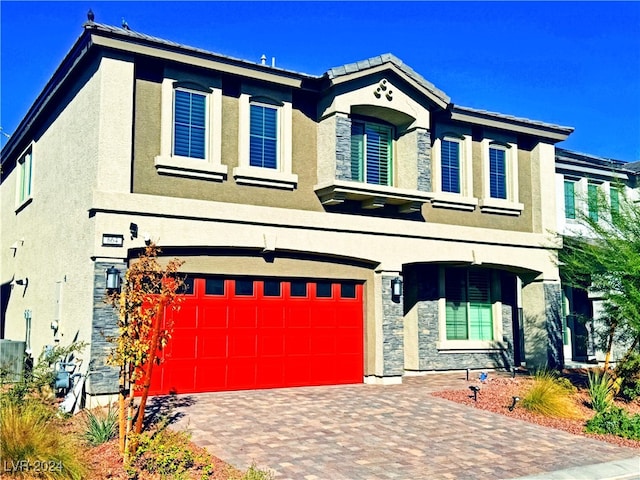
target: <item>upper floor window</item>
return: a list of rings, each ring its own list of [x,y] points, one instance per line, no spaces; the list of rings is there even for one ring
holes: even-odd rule
[[[17,198],[17,203],[19,207],[21,205],[31,198],[33,181],[33,177],[32,173],[33,167],[33,162],[32,151],[30,150],[18,159],[17,167],[18,171]]]
[[[298,177],[292,171],[292,101],[285,92],[273,91],[273,97],[264,95],[261,88],[245,85],[246,92],[240,94],[239,100],[238,151],[238,166],[232,170],[236,183],[243,185],[251,185],[292,190],[297,187]],[[251,95],[249,92],[255,89],[260,95]]]
[[[391,127],[364,121],[354,120],[351,127],[351,171],[353,180],[379,185],[391,185],[392,173],[392,151],[393,131]]]
[[[441,143],[441,190],[444,192],[457,193],[461,193],[461,174],[460,141],[449,139],[443,139]]]
[[[576,192],[575,190],[576,182],[571,180],[564,180],[564,206],[565,218],[570,219],[576,219]]]
[[[191,81],[178,81],[166,77],[162,83],[161,106],[161,130],[160,153],[155,159],[155,167],[159,174],[210,180],[223,181],[227,174],[227,167],[221,164],[221,139],[222,93],[218,79],[200,79],[204,83]]]
[[[598,220],[599,213],[598,210],[598,195],[599,197],[598,189],[598,185],[593,183],[588,183],[587,198],[588,214],[590,219],[594,221]]]
[[[446,268],[445,273],[446,330],[446,340],[472,340],[489,341],[494,340],[493,315],[493,302],[491,288],[491,270],[475,268],[468,269],[454,268]]]
[[[612,215],[618,215],[620,212],[620,193],[618,188],[610,185],[610,207]]]
[[[206,159],[206,136],[207,130],[206,117],[207,108],[206,95],[181,89],[176,89],[174,95],[174,131],[173,154],[179,156],[201,159]]]
[[[516,138],[501,133],[490,131],[485,131],[486,137],[481,140],[483,177],[482,192],[482,197],[480,201],[480,208],[483,213],[496,213],[506,215],[519,215],[525,207],[519,200],[518,175],[518,150]]]
[[[250,166],[276,169],[278,166],[278,108],[259,104],[251,104],[250,109]]]
[[[491,146],[489,149],[489,173],[490,195],[491,198],[502,199],[507,199],[507,180],[506,149],[501,146]]]

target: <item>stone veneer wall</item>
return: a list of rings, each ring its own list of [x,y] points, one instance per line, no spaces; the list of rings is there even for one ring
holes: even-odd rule
[[[417,129],[417,169],[418,173],[417,184],[417,190],[431,192],[432,190],[431,153],[431,143],[430,132],[425,129]]]
[[[112,306],[105,303],[106,281],[105,271],[112,265],[121,272],[121,278],[123,278],[127,266],[122,262],[95,262],[94,279],[94,291],[93,296],[94,300],[92,330],[91,347],[87,387],[87,393],[91,395],[114,394],[118,392],[118,368],[106,365],[106,359],[113,345],[106,339],[118,335],[117,320],[117,312]]]
[[[352,180],[351,163],[351,121],[349,118],[336,114],[336,179],[341,180]]]
[[[391,281],[398,275],[383,275],[381,279],[382,281],[382,294],[383,314],[382,325],[383,347],[383,376],[402,376],[404,372],[404,335],[403,312],[403,303],[402,296],[398,299],[392,298],[391,285]]]
[[[545,283],[544,288],[546,325],[547,335],[549,342],[547,351],[548,355],[548,366],[551,368],[561,368],[564,366],[561,304],[562,300],[562,293],[560,283]]]

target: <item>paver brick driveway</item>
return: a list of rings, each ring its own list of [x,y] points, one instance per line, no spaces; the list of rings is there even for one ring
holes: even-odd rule
[[[179,400],[192,405],[179,407],[179,413],[184,415],[176,424],[177,428],[188,427],[196,443],[207,448],[214,455],[242,469],[255,462],[258,467],[272,469],[277,479],[308,480],[376,479],[505,479],[638,456],[638,451],[535,425],[430,396],[429,392],[443,387],[466,388],[467,383],[460,373],[406,378],[403,384],[390,386],[356,385],[212,393],[180,396]]]

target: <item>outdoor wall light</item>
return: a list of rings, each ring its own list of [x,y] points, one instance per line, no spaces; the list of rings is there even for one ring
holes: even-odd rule
[[[391,292],[393,297],[396,298],[400,298],[402,295],[402,280],[400,277],[396,277],[391,280]]]
[[[106,289],[109,291],[119,291],[120,287],[120,272],[113,266],[112,266],[106,270]]]
[[[469,386],[469,388],[473,393],[474,402],[477,402],[477,395],[481,388],[480,389],[480,386],[471,385],[473,386]]]
[[[512,403],[508,408],[509,411],[513,411],[516,405],[516,403],[521,399],[517,396],[513,396],[512,399]]]

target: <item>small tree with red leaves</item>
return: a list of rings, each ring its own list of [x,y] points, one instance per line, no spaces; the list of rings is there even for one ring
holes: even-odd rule
[[[154,366],[160,361],[159,353],[167,345],[172,333],[172,326],[167,315],[172,311],[179,309],[180,300],[179,291],[184,282],[178,272],[183,262],[177,259],[170,260],[164,267],[158,260],[159,248],[152,242],[134,263],[127,269],[121,291],[108,295],[108,302],[119,311],[118,325],[119,331],[118,336],[111,339],[114,347],[108,359],[108,364],[120,367],[119,382],[119,430],[120,450],[126,461],[134,454],[137,448],[137,436],[142,432],[145,410]],[[141,391],[140,400],[136,408],[134,399],[134,388]]]

